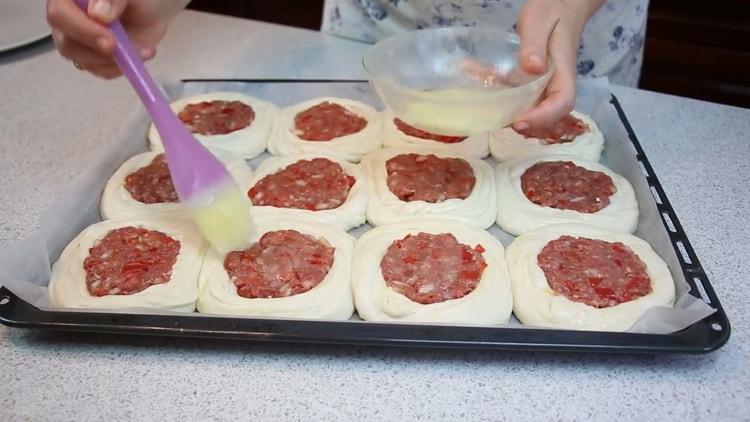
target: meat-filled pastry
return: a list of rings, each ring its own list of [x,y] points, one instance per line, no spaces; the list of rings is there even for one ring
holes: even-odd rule
[[[483,158],[489,154],[488,132],[462,136],[441,135],[422,130],[410,125],[398,118],[391,111],[385,110],[382,118],[383,130],[382,134],[385,147],[406,148],[428,148],[467,157]]]
[[[170,105],[178,117],[203,145],[213,152],[235,158],[250,159],[260,155],[266,148],[273,124],[279,109],[271,102],[236,92],[214,92],[177,100]],[[151,150],[161,152],[164,148],[156,127],[152,125],[148,134]]]
[[[574,111],[545,127],[532,127],[522,131],[518,131],[510,126],[491,132],[489,143],[491,155],[499,161],[535,157],[551,154],[561,154],[570,155],[593,161],[598,161],[603,149],[604,141],[603,135],[594,121],[588,116],[582,113]]]
[[[638,204],[632,187],[626,179],[598,163],[570,156],[554,155],[501,163],[496,170],[497,198],[499,205],[497,222],[505,231],[515,235],[547,225],[558,223],[584,223],[618,231],[632,233],[637,227],[639,213]]]
[[[199,231],[190,221],[163,217],[141,216],[130,218],[107,220],[91,225],[85,229],[69,243],[54,266],[49,287],[50,296],[54,304],[61,307],[107,309],[141,308],[189,312],[194,311],[198,292],[198,277],[205,253],[206,245]]]
[[[157,152],[145,152],[134,156],[127,160],[116,170],[107,183],[103,192],[100,207],[101,216],[105,219],[118,218],[139,215],[158,215],[176,217],[186,217],[185,210],[179,202],[166,161],[164,154]],[[243,159],[234,159],[224,163],[230,174],[238,183],[249,178],[252,173],[250,168]]]
[[[354,311],[351,290],[351,266],[354,238],[338,228],[326,224],[289,220],[256,220],[249,248],[220,255],[214,250],[209,250],[200,275],[201,291],[197,306],[199,311],[205,313],[271,317],[341,320],[349,319]]]
[[[484,228],[491,226],[495,222],[497,209],[495,182],[492,168],[481,159],[460,157],[450,153],[421,149],[384,149],[366,157],[362,164],[368,174],[369,185],[368,221],[376,226],[412,219],[447,218],[455,219],[474,226]]]
[[[522,323],[536,326],[569,329],[608,331],[626,331],[652,307],[672,306],[675,298],[675,286],[667,265],[645,241],[632,235],[582,224],[556,224],[525,233],[514,240],[508,248],[506,256],[509,267],[514,299],[514,313]]]
[[[352,162],[359,162],[362,156],[382,146],[380,113],[368,105],[355,100],[331,97],[321,97],[291,106],[281,111],[274,124],[273,132],[268,145],[269,152],[275,155],[289,155],[308,152],[333,154]]]
[[[502,245],[497,239],[485,231],[454,220],[432,219],[380,226],[367,232],[357,240],[353,264],[353,286],[356,308],[360,317],[370,321],[398,321],[475,324],[502,324],[508,322],[511,313],[512,301],[509,278]]]
[[[358,165],[334,156],[315,153],[304,153],[287,156],[273,157],[264,160],[255,172],[245,181],[241,183],[241,187],[246,190],[249,200],[253,203],[252,212],[254,216],[261,218],[279,218],[327,223],[346,231],[364,223],[368,200],[366,174]]]

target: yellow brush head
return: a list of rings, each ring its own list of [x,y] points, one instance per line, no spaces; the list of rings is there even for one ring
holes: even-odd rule
[[[234,183],[229,183],[187,203],[194,221],[198,226],[212,247],[220,253],[225,254],[233,250],[241,250],[247,247],[252,226],[250,212],[250,203]]]

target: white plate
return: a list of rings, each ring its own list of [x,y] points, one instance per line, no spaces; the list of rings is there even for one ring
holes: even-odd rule
[[[41,0],[0,0],[0,52],[10,50],[33,42],[44,38],[50,35],[51,31],[46,21],[45,14],[45,1]]]

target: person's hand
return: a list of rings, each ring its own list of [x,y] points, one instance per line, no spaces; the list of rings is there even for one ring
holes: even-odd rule
[[[113,34],[105,25],[118,18],[127,31],[142,59],[147,60],[156,54],[156,45],[165,35],[168,23],[172,16],[188,3],[184,0],[161,1],[157,0],[89,0],[88,13],[81,10],[73,0],[47,0],[47,19],[52,29],[52,34],[55,45],[61,55],[74,63],[76,67],[90,72],[98,76],[109,79],[119,76],[121,72],[113,60],[115,41]]]
[[[575,100],[577,54],[583,29],[590,16],[603,4],[603,0],[528,0],[519,13],[517,21],[517,28],[521,41],[519,60],[524,70],[535,75],[546,72],[548,52],[554,64],[554,71],[540,102],[536,106],[519,117],[512,125],[520,131],[532,126],[543,126],[549,124],[572,111]]]

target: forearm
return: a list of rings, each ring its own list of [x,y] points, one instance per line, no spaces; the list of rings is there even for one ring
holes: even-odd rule
[[[582,31],[586,23],[593,15],[605,2],[605,0],[557,0],[564,4],[563,10],[567,11],[568,17],[571,21],[571,24]]]

